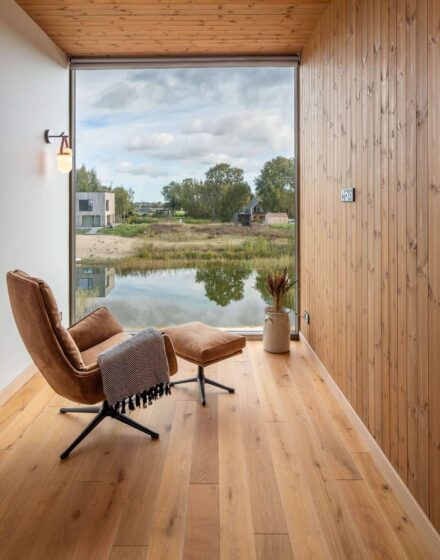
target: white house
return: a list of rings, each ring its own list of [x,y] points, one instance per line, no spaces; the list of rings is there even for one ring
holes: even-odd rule
[[[77,192],[75,203],[75,221],[76,227],[99,227],[112,225],[115,221],[115,197],[114,193],[108,192]]]

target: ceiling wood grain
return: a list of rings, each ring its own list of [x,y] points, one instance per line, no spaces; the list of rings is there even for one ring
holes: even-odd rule
[[[127,2],[110,0],[15,0],[63,51],[72,56],[126,56],[261,55],[290,55],[302,50],[328,4],[328,0],[297,0],[290,2],[283,0],[254,0],[250,2],[227,0],[221,2],[210,0],[175,0],[168,2],[157,0],[131,0]]]

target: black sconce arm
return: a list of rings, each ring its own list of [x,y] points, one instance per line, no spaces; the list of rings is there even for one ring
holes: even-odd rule
[[[46,142],[46,143],[50,144],[51,143],[51,139],[54,138],[68,139],[69,137],[68,135],[63,132],[62,132],[58,135],[51,134],[50,128],[44,131],[44,138]]]

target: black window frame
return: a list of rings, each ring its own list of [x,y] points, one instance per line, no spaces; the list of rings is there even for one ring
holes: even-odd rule
[[[75,288],[76,240],[75,215],[73,210],[75,206],[75,174],[76,164],[75,157],[76,151],[75,147],[76,137],[75,133],[76,119],[76,70],[121,69],[176,68],[186,67],[190,68],[239,67],[262,66],[270,67],[279,66],[289,66],[294,68],[294,79],[295,103],[294,120],[295,148],[294,152],[296,177],[295,200],[295,251],[293,256],[295,260],[295,277],[296,281],[294,322],[291,332],[291,338],[295,340],[299,339],[300,293],[300,222],[299,207],[300,173],[299,94],[300,54],[286,56],[212,57],[146,58],[128,58],[122,59],[93,57],[71,58],[69,75],[70,127],[71,144],[73,148],[73,167],[70,175],[69,248],[70,255],[69,308],[70,322],[74,321],[76,303]],[[242,329],[232,328],[226,330],[243,334],[251,338],[262,339],[262,331],[246,331]]]

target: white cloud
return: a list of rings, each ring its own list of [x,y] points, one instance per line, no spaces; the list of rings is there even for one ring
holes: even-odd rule
[[[126,172],[132,169],[134,167],[133,166],[132,162],[128,161],[122,161],[116,165],[115,170],[119,172]]]
[[[282,114],[273,112],[255,111],[242,111],[242,112],[226,116],[216,120],[197,118],[193,120],[185,127],[184,132],[189,135],[195,135],[206,134],[218,137],[226,137],[229,143],[239,140],[251,145],[269,145],[275,149],[279,147],[293,142],[293,123],[289,124]]]
[[[130,140],[127,145],[126,148],[131,151],[138,150],[155,150],[164,148],[169,146],[173,144],[174,140],[174,135],[164,132],[159,133],[148,136],[137,135]]]
[[[87,91],[81,91],[78,87],[78,98],[87,103],[89,108],[102,114],[110,114],[115,112],[143,112],[147,110],[187,110],[200,107],[205,104],[225,104],[234,105],[238,108],[246,108],[250,106],[264,108],[273,104],[274,100],[282,99],[284,104],[293,102],[293,71],[285,68],[212,68],[208,69],[183,68],[179,69],[153,69],[125,71],[121,70],[88,72]],[[101,79],[95,78],[96,74],[100,74]]]
[[[141,164],[137,165],[129,161],[122,161],[115,166],[115,171],[119,173],[123,173],[133,175],[145,175],[151,177],[164,177],[168,176],[168,172],[155,168],[148,164]]]
[[[150,136],[136,135],[127,144],[127,149],[131,151],[141,151],[150,157],[154,151],[154,157],[162,160],[173,161],[199,161],[203,164],[215,162],[246,161],[248,157],[256,156],[269,149],[279,152],[293,151],[293,127],[280,114],[255,111],[245,111],[216,119],[198,117],[187,122],[174,134],[162,132]]]
[[[77,72],[77,163],[96,168],[99,177],[106,184],[120,184],[133,187],[136,193],[151,200],[159,199],[166,175],[168,181],[190,176],[202,179],[208,168],[220,162],[225,162],[243,169],[250,185],[266,161],[278,155],[292,156],[294,145],[294,106],[292,72],[285,68],[232,68],[194,69],[81,71]]]
[[[93,103],[93,107],[97,108],[114,110],[126,108],[137,98],[139,94],[137,88],[125,81],[119,82],[110,85],[101,92]]]
[[[226,162],[230,162],[231,158],[226,154],[222,153],[209,153],[204,156],[200,160],[202,164],[211,165],[216,165],[220,163]]]

